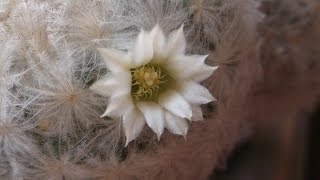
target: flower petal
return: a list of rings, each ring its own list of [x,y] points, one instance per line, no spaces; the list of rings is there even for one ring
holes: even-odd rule
[[[192,116],[191,121],[202,121],[204,120],[202,110],[200,106],[198,105],[192,105],[192,114],[193,112]]]
[[[127,113],[123,116],[123,124],[124,130],[126,137],[126,142],[125,146],[127,146],[129,142],[130,142],[136,138],[141,132],[145,124],[145,120],[143,115],[138,109],[134,108],[132,110]]]
[[[206,65],[204,62],[208,55],[204,56],[199,55],[187,56],[183,56],[185,55],[176,57],[168,62],[167,68],[172,77],[176,79],[191,79],[195,81],[200,82],[208,78],[218,67],[218,66],[213,67],[211,66]]]
[[[177,92],[173,90],[168,90],[160,95],[159,98],[159,104],[167,110],[173,114],[177,116],[182,118],[186,118],[190,119],[192,116],[192,110],[190,104]]]
[[[100,117],[104,117],[106,116],[114,118],[120,117],[127,113],[129,111],[134,107],[134,105],[132,101],[131,96],[127,94],[124,95],[114,96],[111,97],[108,107],[102,116]]]
[[[99,48],[98,50],[103,58],[103,60],[106,65],[110,71],[115,72],[120,72],[122,71],[127,70],[130,68],[131,60],[130,55],[129,57],[126,53],[113,49]]]
[[[162,133],[163,133],[164,127],[164,113],[162,108],[157,104],[153,102],[138,102],[137,105],[138,109],[142,112],[148,125],[157,135],[159,140]]]
[[[167,48],[168,52],[168,56],[170,57],[174,56],[183,55],[185,51],[186,47],[186,39],[184,35],[183,28],[183,24],[178,30],[170,34],[168,40]]]
[[[178,89],[179,93],[189,102],[192,104],[205,104],[216,100],[206,88],[198,83],[197,83],[193,81],[186,81],[188,82],[183,82],[178,85],[179,86]]]
[[[205,64],[203,64],[200,71],[196,72],[193,74],[191,79],[192,79],[198,82],[201,82],[209,78],[214,71],[218,69],[218,66],[209,66]]]
[[[154,56],[153,61],[156,63],[163,63],[163,61],[167,59],[166,46],[166,40],[162,30],[158,24],[153,28],[153,29],[151,32],[151,36],[153,40],[153,46]]]
[[[137,38],[133,53],[133,59],[132,68],[147,64],[153,57],[153,52],[152,39],[151,35],[143,30],[141,30],[141,31]]]
[[[168,128],[171,133],[181,135],[185,137],[187,133],[188,129],[188,125],[187,121],[183,118],[178,117],[167,111],[165,113],[165,122],[166,128]]]
[[[131,75],[129,71],[127,72],[122,72],[114,73],[110,73],[106,78],[98,80],[98,81],[93,84],[90,88],[92,90],[98,94],[107,97],[111,97],[109,96],[113,95],[117,96],[119,94],[125,94],[125,93],[129,94],[131,91]]]

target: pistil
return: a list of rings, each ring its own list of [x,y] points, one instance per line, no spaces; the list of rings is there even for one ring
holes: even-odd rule
[[[131,70],[132,78],[132,89],[131,93],[133,98],[136,100],[150,100],[155,99],[162,85],[166,82],[166,78],[167,76],[161,68],[161,67],[153,65],[145,65]]]

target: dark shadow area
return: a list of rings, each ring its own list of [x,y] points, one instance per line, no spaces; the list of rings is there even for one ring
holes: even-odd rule
[[[308,151],[307,158],[307,165],[305,170],[305,174],[306,180],[319,180],[320,178],[320,154],[319,156],[320,150],[320,106],[319,104],[317,110],[310,119],[309,127],[310,127],[308,142],[309,142],[308,148],[307,153]]]
[[[276,180],[320,180],[320,139],[320,103],[316,110],[309,118],[302,118],[308,116],[305,114],[295,122],[296,126],[293,126],[295,134],[290,137],[293,139],[294,144],[291,144],[281,143],[283,138],[275,135],[254,136],[251,140],[240,145],[234,150],[227,161],[225,168],[216,170],[211,176],[210,179],[215,180],[271,180],[269,179]]]

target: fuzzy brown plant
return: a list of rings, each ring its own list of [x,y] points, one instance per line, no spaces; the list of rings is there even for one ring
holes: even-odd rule
[[[264,38],[264,42],[261,49],[261,63],[264,71],[262,79],[256,86],[252,99],[254,99],[260,119],[266,121],[283,119],[283,116],[297,116],[298,111],[311,110],[315,104],[320,93],[319,88],[320,49],[318,43],[320,39],[320,24],[318,12],[320,7],[320,3],[316,1],[306,1],[302,2],[294,1],[282,1],[280,2],[269,2],[264,4],[264,10],[267,14],[267,18],[265,24],[261,26],[260,33]],[[266,110],[270,111],[274,113],[267,113]]]
[[[252,119],[256,124],[256,128],[257,134],[255,138],[257,143],[257,147],[262,153],[267,154],[270,159],[264,157],[263,165],[259,166],[257,171],[264,171],[262,166],[266,165],[271,173],[267,179],[299,179],[303,173],[302,162],[305,155],[302,153],[305,149],[306,127],[309,122],[308,118],[318,100],[319,94],[319,48],[318,44],[319,36],[319,3],[316,1],[271,1],[263,3],[262,8],[266,15],[265,23],[261,25],[259,33],[264,39],[261,50],[260,60],[263,70],[262,77],[256,84],[252,90],[252,95],[248,101],[248,106],[252,107],[250,112]]]

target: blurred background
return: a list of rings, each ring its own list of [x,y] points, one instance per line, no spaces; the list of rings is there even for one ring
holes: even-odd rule
[[[215,171],[211,177],[211,179],[220,180],[273,180],[320,180],[320,158],[319,154],[320,150],[320,145],[319,141],[320,133],[320,104],[318,104],[317,109],[312,113],[306,114],[302,113],[294,122],[290,121],[290,124],[282,124],[280,133],[276,133],[268,131],[260,131],[252,138],[237,147],[229,158],[225,166]]]
[[[252,114],[249,118],[254,122],[256,126],[253,136],[237,146],[224,165],[212,173],[211,179],[226,180],[320,180],[320,145],[319,141],[320,133],[319,68],[320,53],[319,44],[320,20],[319,16],[320,5],[319,1],[309,0],[284,0],[280,1],[263,1],[261,9],[265,14],[265,23],[259,27],[259,32],[264,38],[262,44],[260,57],[262,66],[264,70],[263,79],[260,83],[260,87],[254,90],[250,94],[250,100],[244,104],[249,107]]]

